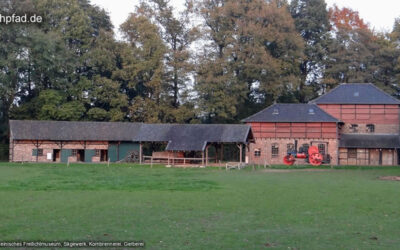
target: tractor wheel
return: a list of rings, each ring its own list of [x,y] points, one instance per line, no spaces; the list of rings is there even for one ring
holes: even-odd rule
[[[323,156],[319,153],[314,153],[310,155],[309,160],[310,164],[314,166],[318,166],[322,164],[323,158]]]
[[[286,155],[285,157],[284,155],[283,161],[285,165],[293,165],[295,161],[295,158],[291,155]]]

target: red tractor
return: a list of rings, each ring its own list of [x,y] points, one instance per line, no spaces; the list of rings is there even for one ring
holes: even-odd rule
[[[294,151],[288,153],[283,159],[284,164],[289,165],[293,165],[296,160],[296,158],[303,159],[307,159],[310,164],[314,166],[318,166],[322,164],[324,160],[324,159],[323,155],[319,152],[319,150],[317,146],[311,146],[306,150],[300,149],[298,153],[297,148],[297,140],[295,140],[295,146]]]

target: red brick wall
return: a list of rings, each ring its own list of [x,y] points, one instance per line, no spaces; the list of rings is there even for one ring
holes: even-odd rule
[[[358,124],[358,133],[366,133],[366,124],[375,124],[375,133],[388,133],[399,134],[399,105],[355,105],[333,104],[319,104],[318,106],[336,118],[344,122],[345,126],[341,129],[340,133],[353,133],[350,129],[350,124]]]
[[[250,164],[258,164],[262,165],[267,164],[283,164],[283,158],[287,153],[287,144],[291,143],[295,144],[295,139],[287,138],[256,138],[255,143],[251,143],[247,151],[246,152],[246,156]],[[297,139],[298,143],[298,149],[304,144],[308,144],[317,145],[321,143],[327,143],[326,153],[331,156],[331,165],[338,165],[337,159],[338,153],[338,140],[336,139],[312,138],[314,139]],[[279,148],[279,153],[277,157],[272,157],[272,151],[271,153],[272,144],[277,144]],[[254,151],[259,148],[262,154],[259,156],[255,156]],[[296,162],[298,164],[305,164],[304,159],[297,159]]]
[[[37,148],[35,145],[36,141],[13,141],[12,145],[13,149],[13,153],[12,157],[10,156],[10,160],[17,162],[25,161],[23,162],[36,162],[36,156],[32,156],[32,150]],[[103,149],[108,149],[108,142],[93,141],[87,142],[79,142],[76,141],[72,142],[64,142],[63,149],[86,149]],[[47,159],[47,153],[53,153],[53,149],[60,149],[60,145],[53,141],[39,141],[39,149],[43,149],[43,156],[38,156],[37,158],[38,162],[53,162]],[[92,159],[92,162],[100,162],[100,157],[95,155]],[[76,162],[77,160],[76,156],[70,156],[69,158],[70,162]]]
[[[283,123],[253,122],[248,124],[250,124],[255,138],[304,138],[314,138],[331,139],[335,139],[338,137],[337,132],[337,123],[323,123],[319,122],[311,123]]]

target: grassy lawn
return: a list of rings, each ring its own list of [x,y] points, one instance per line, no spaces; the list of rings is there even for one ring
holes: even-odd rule
[[[106,166],[93,164],[68,166],[61,164],[20,164],[0,163],[0,241],[29,240],[109,241],[130,240],[144,240],[147,249],[262,249],[266,248],[289,249],[391,249],[400,247],[400,182],[378,180],[379,176],[400,175],[400,168],[352,168],[313,172],[300,171],[282,172],[267,172],[263,169],[251,169],[226,171],[218,169],[182,169],[131,165],[127,164]]]

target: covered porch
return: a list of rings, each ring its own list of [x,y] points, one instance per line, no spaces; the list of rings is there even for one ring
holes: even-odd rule
[[[190,165],[199,166],[212,166],[222,165],[227,161],[234,161],[244,165],[245,161],[245,152],[248,145],[253,139],[253,137],[250,126],[246,125],[214,124],[196,124],[186,125],[182,124],[164,125],[154,125],[150,126],[148,132],[145,131],[140,135],[142,140],[139,141],[139,164],[146,164],[161,163],[173,166],[183,165],[184,166]],[[160,150],[147,150],[144,154],[144,148],[153,143],[158,143],[161,145]]]

